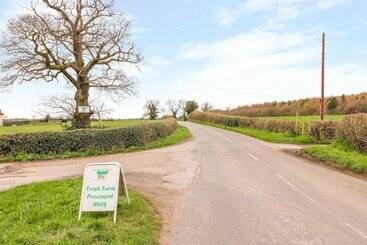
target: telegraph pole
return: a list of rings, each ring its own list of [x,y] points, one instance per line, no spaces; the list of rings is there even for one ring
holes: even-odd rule
[[[320,109],[320,120],[323,121],[324,119],[325,110],[324,106],[325,106],[324,100],[325,100],[324,96],[325,82],[325,35],[326,37],[325,33],[322,33],[322,54],[321,71],[321,92]]]

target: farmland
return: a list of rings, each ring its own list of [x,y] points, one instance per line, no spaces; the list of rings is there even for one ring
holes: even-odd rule
[[[0,127],[0,135],[10,134],[23,133],[49,132],[59,132],[64,131],[68,124],[63,123],[59,122],[51,122],[47,123],[32,123],[32,124],[12,126]],[[150,121],[139,119],[126,119],[124,120],[106,120],[102,122],[103,128],[119,128],[138,125],[142,123],[154,122],[155,121]],[[98,128],[99,126],[99,122],[93,121],[91,126]]]

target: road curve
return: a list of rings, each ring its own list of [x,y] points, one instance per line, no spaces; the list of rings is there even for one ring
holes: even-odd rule
[[[186,191],[185,197],[178,213],[177,223],[170,244],[334,244],[367,244],[367,182],[287,154],[281,151],[274,145],[235,133],[215,128],[189,123],[184,123],[192,132],[195,137],[193,161],[199,163],[194,179]]]
[[[0,191],[23,184],[66,177],[81,174],[85,165],[92,162],[118,161],[122,163],[129,183],[148,194],[165,217],[161,243],[166,244],[325,244],[367,244],[367,182],[283,152],[275,145],[232,132],[206,126],[187,122],[182,123],[192,131],[194,139],[186,143],[165,148],[127,154],[120,154],[79,159],[19,163],[0,164]]]

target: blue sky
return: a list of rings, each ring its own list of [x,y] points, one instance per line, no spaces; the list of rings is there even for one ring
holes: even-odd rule
[[[127,11],[133,20],[132,34],[139,46],[143,51],[146,60],[139,73],[135,73],[139,80],[139,94],[135,97],[129,97],[117,105],[105,98],[114,110],[113,116],[118,118],[139,117],[143,114],[143,106],[146,99],[159,99],[163,107],[168,99],[194,99],[200,102],[208,101],[218,108],[235,107],[240,105],[277,100],[282,100],[319,95],[320,67],[320,38],[323,31],[327,32],[327,77],[326,94],[331,95],[347,94],[367,91],[367,52],[365,46],[367,42],[367,18],[365,12],[367,1],[357,0],[243,0],[202,0],[150,1],[117,0],[116,7],[122,11]],[[72,89],[62,84],[40,82],[15,86],[8,92],[0,94],[0,108],[10,117],[32,117],[35,113],[40,97],[55,94],[73,93]],[[21,7],[30,3],[25,0],[6,0],[0,12],[0,28],[4,27],[7,19],[17,13],[24,11]]]

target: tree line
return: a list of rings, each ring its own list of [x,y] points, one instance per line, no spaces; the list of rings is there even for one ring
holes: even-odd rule
[[[151,120],[154,120],[158,118],[160,114],[163,114],[162,118],[172,117],[178,119],[187,120],[187,117],[193,112],[199,109],[199,104],[194,100],[185,101],[183,100],[168,100],[166,103],[167,108],[163,108],[158,100],[147,100],[144,106],[144,112],[145,110],[144,116]],[[206,112],[210,111],[214,108],[212,106],[209,102],[205,102],[200,107],[201,111]]]
[[[304,115],[318,115],[320,112],[320,98],[308,98],[304,99],[276,102],[278,101],[237,107],[233,109],[220,110],[216,110],[213,112],[229,115],[253,117],[272,116],[281,116]],[[367,93],[360,93],[360,94],[333,96],[327,97],[325,103],[326,113],[331,114],[344,114],[367,113]]]

